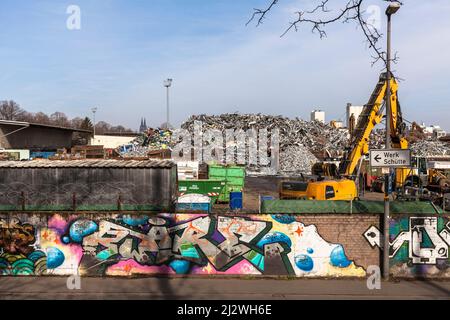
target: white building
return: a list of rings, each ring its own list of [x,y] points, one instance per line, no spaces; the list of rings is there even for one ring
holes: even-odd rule
[[[311,112],[311,116],[310,120],[313,121],[319,121],[323,123],[325,123],[325,112],[321,110],[314,110]]]
[[[109,149],[114,149],[122,145],[124,145],[128,144],[135,139],[136,135],[124,136],[101,135],[95,135],[95,137],[90,139],[90,145],[98,145],[105,146],[103,147]]]
[[[346,125],[348,129],[350,122],[350,118],[352,115],[353,114],[355,118],[355,125],[356,125],[360,114],[362,113],[364,106],[355,106],[350,103],[347,103],[346,112]]]
[[[446,135],[446,133],[441,127],[437,125],[433,125],[432,128],[432,134],[434,138],[440,138]]]
[[[434,138],[438,138],[442,137],[446,135],[446,132],[438,125],[434,125],[426,126],[425,123],[423,123],[419,126],[423,129],[424,133],[428,135],[429,136],[433,136]]]

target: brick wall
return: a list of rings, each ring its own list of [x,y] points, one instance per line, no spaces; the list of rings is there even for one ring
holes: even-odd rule
[[[343,245],[347,254],[349,259],[354,261],[356,265],[362,266],[366,269],[368,265],[380,265],[380,250],[377,248],[372,248],[364,238],[364,234],[369,227],[374,226],[380,229],[380,215],[376,214],[361,214],[347,215],[339,214],[335,215],[331,214],[323,214],[319,215],[299,215],[300,220],[304,223],[316,225],[319,233],[326,241]]]

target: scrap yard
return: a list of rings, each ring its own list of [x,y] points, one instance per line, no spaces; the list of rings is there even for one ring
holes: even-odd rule
[[[16,164],[8,161],[0,162],[0,169],[13,168],[46,168],[59,167],[95,169],[105,167],[146,167],[153,160],[157,167],[159,163],[172,163],[177,173],[177,180],[170,183],[176,184],[172,198],[173,202],[170,207],[175,208],[180,196],[186,203],[189,194],[205,196],[196,199],[210,203],[205,207],[208,212],[260,212],[262,202],[269,200],[297,200],[384,201],[384,176],[381,169],[370,165],[368,155],[361,151],[355,157],[355,151],[363,142],[372,149],[383,150],[383,128],[367,132],[365,137],[358,137],[347,128],[337,128],[330,124],[315,120],[311,121],[259,114],[234,114],[192,116],[177,129],[151,128],[137,135],[127,144],[111,149],[93,145],[73,146],[71,150],[59,149],[46,159],[34,159]],[[418,137],[411,127],[402,133],[402,139],[411,140],[412,162],[409,167],[393,173],[404,176],[393,179],[393,199],[413,201],[431,201],[444,210],[449,209],[450,142],[445,136],[441,138],[423,134]],[[347,179],[355,182],[355,194],[346,198],[333,197],[320,199],[306,193],[307,184],[331,181]],[[9,199],[7,204],[26,202],[30,200],[26,193],[21,195],[20,179],[14,176],[14,184],[7,182],[9,170],[1,176],[4,184],[8,184],[19,197],[13,200]],[[124,203],[139,189],[125,190],[123,183],[114,196]],[[75,199],[83,188],[79,185],[80,191],[68,182],[73,189],[63,189]],[[338,172],[346,163],[353,162],[353,171]],[[232,205],[231,193],[242,200],[237,206]],[[364,126],[366,119],[363,113],[359,118],[359,125]],[[107,185],[120,184],[120,180],[113,178]],[[3,152],[4,160],[11,159],[11,153]],[[132,201],[133,204],[151,205],[149,203]],[[285,188],[293,188],[287,197]],[[193,140],[200,137],[200,142]],[[295,186],[300,187],[296,192]]]
[[[307,299],[320,296],[328,299],[429,298],[450,299],[449,286],[441,283],[450,279],[450,141],[448,43],[450,5],[445,0],[421,1],[421,5],[394,0],[323,0],[185,1],[79,1],[72,5],[59,1],[25,0],[0,4],[3,43],[0,103],[0,299],[20,297],[103,298],[202,299],[197,307],[186,304],[178,309],[148,308],[185,319],[219,316],[219,307],[206,307],[209,299],[271,299],[267,304],[248,303],[242,310],[222,312],[222,318],[271,317],[273,299]]]
[[[263,200],[290,199],[281,195],[285,182],[295,182],[304,183],[349,178],[357,182],[357,194],[352,198],[336,200],[357,200],[384,201],[384,185],[379,183],[384,177],[381,169],[370,167],[368,154],[361,154],[352,160],[349,158],[356,148],[363,141],[368,148],[382,150],[384,146],[384,130],[379,128],[366,133],[367,137],[358,137],[351,134],[349,128],[337,128],[330,124],[315,120],[311,121],[259,114],[244,114],[235,113],[218,115],[193,115],[177,129],[149,129],[141,134],[128,144],[117,147],[114,153],[118,159],[172,159],[178,166],[178,196],[189,194],[200,194],[209,197],[211,212],[252,212],[259,211]],[[401,137],[411,142],[412,164],[397,174],[404,175],[402,183],[393,183],[394,199],[405,199],[406,195],[415,194],[414,198],[408,197],[409,201],[430,201],[429,192],[435,191],[432,201],[444,210],[449,207],[450,141],[445,136],[440,138],[422,133],[418,136],[415,125],[406,128]],[[230,206],[230,191],[242,192],[242,207],[236,208]],[[355,161],[353,172],[339,173],[338,168],[346,162]],[[299,192],[292,194],[292,199],[314,200]],[[367,117],[361,115],[358,120],[363,127]],[[211,170],[223,170],[220,174],[211,174]],[[277,148],[272,145],[274,140],[278,143]],[[200,137],[200,142],[193,140]]]
[[[323,111],[313,110],[310,120],[261,114],[228,113],[217,115],[192,115],[178,127],[147,128],[143,119],[140,132],[117,135],[98,135],[50,126],[33,126],[26,122],[0,121],[4,144],[12,148],[0,151],[0,275],[67,275],[75,272],[91,277],[110,275],[119,276],[188,274],[266,275],[305,277],[366,277],[369,266],[378,265],[385,272],[384,279],[425,277],[448,278],[448,247],[450,240],[450,138],[440,128],[405,122],[397,98],[398,83],[392,79],[391,87],[394,98],[386,116],[385,96],[389,81],[382,73],[374,90],[365,106],[346,105],[347,126],[339,125],[339,121],[325,122]],[[32,148],[23,150],[23,141],[30,126],[35,134]],[[24,232],[29,235],[28,242],[16,242],[15,236]],[[383,237],[394,239],[384,251]],[[21,136],[11,139],[16,129],[21,131]],[[67,140],[68,135],[77,135],[78,139]]]

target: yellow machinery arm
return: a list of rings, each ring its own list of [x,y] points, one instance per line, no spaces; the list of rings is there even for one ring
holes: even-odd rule
[[[383,105],[387,88],[387,84],[386,73],[381,74],[378,82],[368,102],[364,107],[351,138],[350,150],[340,165],[339,170],[340,174],[347,176],[352,176],[362,156],[369,152],[369,143],[370,135],[376,125],[380,123],[383,118]],[[402,137],[403,121],[400,106],[398,102],[398,84],[394,77],[392,77],[391,84],[391,134],[392,148],[397,148],[404,149],[408,148],[408,142]],[[403,183],[406,178],[409,171],[408,169],[398,169],[396,174],[398,183]]]

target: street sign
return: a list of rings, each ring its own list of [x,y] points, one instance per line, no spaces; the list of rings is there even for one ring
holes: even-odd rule
[[[379,150],[370,150],[370,163],[371,167],[381,167],[406,168],[411,167],[411,151],[408,149],[381,149]]]

